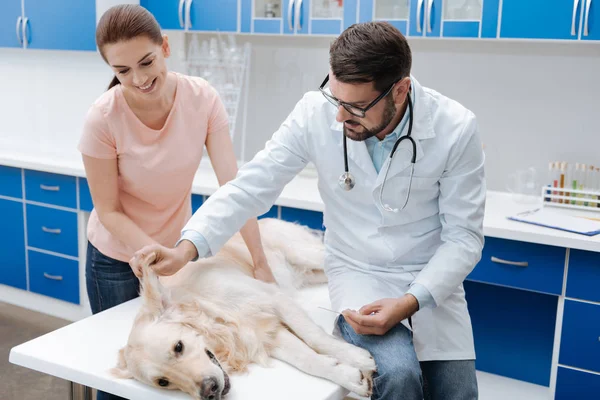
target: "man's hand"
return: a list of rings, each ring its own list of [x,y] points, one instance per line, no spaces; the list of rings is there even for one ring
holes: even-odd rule
[[[129,263],[136,276],[142,277],[142,262],[145,256],[154,252],[156,255],[155,260],[151,267],[158,276],[166,276],[175,274],[191,260],[197,256],[197,251],[193,243],[187,240],[183,240],[176,248],[170,248],[157,244],[146,246],[134,254]]]
[[[265,260],[257,261],[254,262],[254,269],[253,273],[256,280],[257,279],[263,281],[267,283],[277,283],[267,262],[265,258]]]
[[[349,323],[357,334],[383,335],[394,326],[403,320],[411,316],[417,311],[419,306],[415,297],[409,294],[407,294],[400,298],[386,298],[364,306],[358,312],[351,310],[345,310],[342,314],[347,322]]]

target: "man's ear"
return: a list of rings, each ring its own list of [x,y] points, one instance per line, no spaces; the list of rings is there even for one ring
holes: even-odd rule
[[[156,274],[149,265],[154,261],[155,254],[153,253],[143,258],[145,259],[141,262],[142,278],[140,284],[141,288],[140,291],[143,302],[143,310],[147,313],[154,317],[160,316],[168,306],[170,303],[170,294],[167,288],[163,287]]]
[[[125,353],[125,348],[121,348],[118,353],[118,359],[117,366],[113,368],[109,371],[114,377],[122,379],[130,379],[134,376],[128,371],[124,351]]]

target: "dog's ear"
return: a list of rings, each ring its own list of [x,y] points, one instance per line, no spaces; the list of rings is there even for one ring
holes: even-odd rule
[[[143,307],[144,311],[154,317],[161,315],[171,302],[169,290],[161,284],[157,275],[152,269],[150,265],[154,260],[156,254],[152,253],[144,258],[142,265],[142,274],[143,274],[140,285],[140,292],[144,304]]]
[[[131,373],[127,368],[127,364],[125,356],[125,348],[121,348],[118,353],[118,359],[117,366],[113,368],[109,371],[114,377],[122,379],[129,379],[133,377]]]

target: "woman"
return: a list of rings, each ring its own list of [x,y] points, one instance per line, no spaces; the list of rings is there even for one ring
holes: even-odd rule
[[[226,111],[216,91],[203,79],[167,71],[165,59],[170,55],[168,38],[162,35],[158,23],[148,11],[138,5],[119,5],[108,10],[99,21],[96,33],[96,41],[100,54],[116,74],[108,90],[96,100],[88,111],[79,145],[94,205],[89,221],[86,277],[88,296],[94,314],[138,296],[139,271],[133,271],[128,262],[136,250],[154,244],[173,247],[179,238],[181,230],[191,215],[191,188],[205,145],[220,185],[234,178],[238,170],[230,136]],[[247,222],[241,232],[252,257],[257,278],[269,282],[275,281],[266,260],[256,219]],[[103,394],[98,400],[110,398]]]

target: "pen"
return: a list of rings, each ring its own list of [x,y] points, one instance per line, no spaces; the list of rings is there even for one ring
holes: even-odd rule
[[[316,307],[324,310],[327,311],[340,315],[342,315],[341,313],[324,307],[318,306]]]

